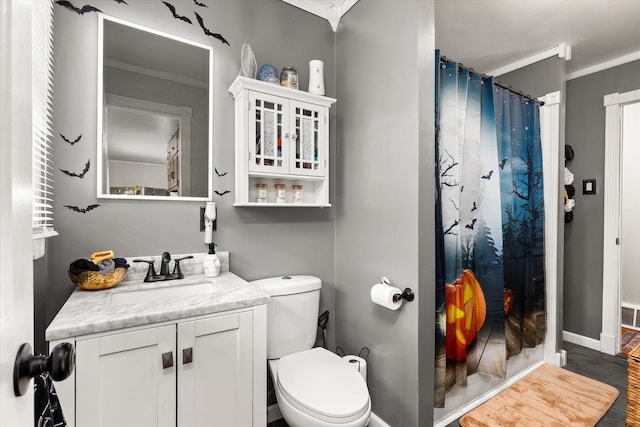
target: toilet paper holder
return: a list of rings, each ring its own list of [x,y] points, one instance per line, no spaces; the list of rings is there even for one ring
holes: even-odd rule
[[[414,300],[415,296],[413,292],[410,288],[406,287],[402,293],[397,293],[393,295],[393,302],[396,303],[402,299],[404,299],[409,302]],[[381,282],[382,283],[391,286],[391,283],[387,277],[382,277]]]

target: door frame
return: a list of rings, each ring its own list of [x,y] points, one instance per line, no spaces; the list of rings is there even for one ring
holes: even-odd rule
[[[619,243],[620,233],[620,191],[621,187],[620,166],[620,156],[622,147],[621,134],[621,121],[622,107],[629,103],[640,102],[640,90],[604,95],[605,118],[605,159],[604,194],[604,220],[603,249],[602,330],[600,336],[600,351],[615,356],[620,350],[621,321],[620,316],[620,247]]]

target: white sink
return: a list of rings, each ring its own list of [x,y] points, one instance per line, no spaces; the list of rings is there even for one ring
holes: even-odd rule
[[[185,284],[173,286],[157,287],[152,287],[141,289],[113,291],[109,303],[112,305],[122,305],[153,302],[154,301],[202,295],[210,295],[216,293],[221,289],[210,282],[198,282],[200,283]]]

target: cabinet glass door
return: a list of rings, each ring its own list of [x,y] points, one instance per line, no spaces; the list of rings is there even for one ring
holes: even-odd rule
[[[288,117],[285,112],[287,100],[253,92],[249,96],[250,104],[249,137],[250,138],[249,149],[250,153],[249,170],[255,172],[288,173],[289,166],[286,160],[288,156],[288,145],[286,140],[289,136],[288,130]]]
[[[291,121],[294,125],[292,132],[292,136],[290,152],[290,173],[299,175],[324,176],[325,172],[325,164],[323,147],[325,124],[325,113],[324,108],[313,105],[292,101],[291,104]]]

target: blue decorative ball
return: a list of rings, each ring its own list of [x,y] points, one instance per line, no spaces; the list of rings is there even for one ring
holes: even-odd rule
[[[277,69],[272,65],[268,64],[264,64],[259,68],[258,75],[258,79],[262,81],[268,81],[273,79],[278,80],[277,77]]]

